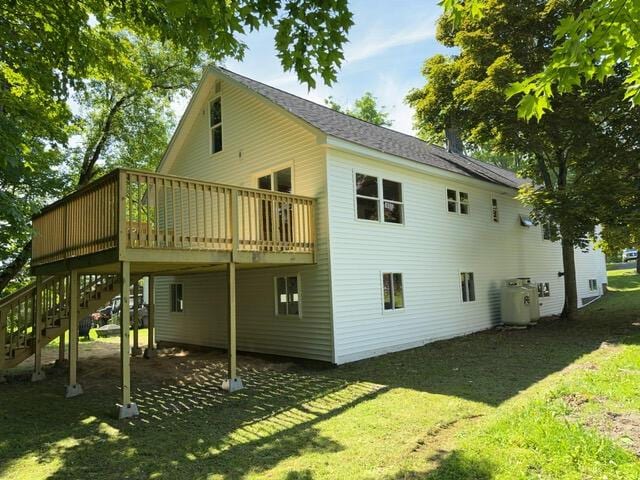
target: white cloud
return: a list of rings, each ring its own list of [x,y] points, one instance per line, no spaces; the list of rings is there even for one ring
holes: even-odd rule
[[[365,60],[376,56],[396,47],[416,44],[435,37],[435,30],[433,20],[429,21],[420,21],[414,28],[399,31],[395,33],[387,35],[385,31],[383,34],[369,35],[347,46],[345,50],[345,58],[347,64]]]

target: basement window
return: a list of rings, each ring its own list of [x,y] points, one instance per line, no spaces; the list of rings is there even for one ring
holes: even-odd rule
[[[539,282],[541,283],[537,283],[538,297],[542,298],[545,297],[550,297],[550,284],[547,282]]]
[[[221,101],[221,97],[218,97],[211,101],[209,105],[210,132],[211,150],[212,154],[222,151],[222,124]]]
[[[469,197],[468,193],[451,189],[446,189],[447,203],[447,208],[448,212],[453,213],[459,213],[463,215],[468,215],[470,207],[469,203]]]
[[[384,310],[395,310],[404,308],[404,300],[402,274],[400,273],[382,273],[383,281],[383,298]]]
[[[474,276],[473,272],[461,272],[460,274],[462,301],[466,303],[467,302],[474,302],[476,298],[475,293],[475,289]]]
[[[275,278],[276,311],[276,315],[281,316],[300,316],[301,311],[300,306],[299,284],[299,280],[298,276],[284,276]]]
[[[183,298],[183,285],[179,283],[170,284],[170,312],[183,312],[184,305]]]
[[[589,279],[589,290],[592,291],[597,291],[598,289],[597,280],[595,279]]]

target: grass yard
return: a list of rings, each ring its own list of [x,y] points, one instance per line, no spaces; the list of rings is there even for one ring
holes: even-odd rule
[[[219,479],[261,478],[278,479],[538,479],[640,479],[640,277],[631,270],[609,271],[611,294],[581,311],[579,322],[546,321],[531,330],[486,332],[334,368],[288,363],[272,363],[253,357],[240,357],[241,375],[248,388],[229,396],[221,393],[217,387],[223,376],[223,354],[170,352],[154,360],[132,359],[134,395],[143,415],[131,422],[117,422],[110,413],[117,394],[117,356],[90,355],[85,349],[100,342],[81,343],[79,379],[85,388],[85,395],[69,400],[62,399],[64,372],[49,371],[47,379],[40,383],[15,382],[0,386],[0,478]]]

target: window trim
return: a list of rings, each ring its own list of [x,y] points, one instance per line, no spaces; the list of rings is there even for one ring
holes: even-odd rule
[[[405,205],[404,183],[381,175],[375,175],[367,173],[363,173],[362,170],[353,169],[352,173],[353,195],[354,216],[355,220],[361,222],[365,222],[371,224],[402,226],[406,226]],[[378,189],[378,197],[371,197],[357,194],[357,183],[356,179],[358,174],[376,178],[376,182]],[[358,217],[358,198],[360,198],[377,201],[378,207],[378,219],[374,220],[366,219]],[[401,223],[384,221],[384,202],[386,201],[401,206]],[[383,184],[384,180],[396,183],[400,185],[400,190],[402,201],[388,200],[384,200],[384,195]]]
[[[273,189],[275,182],[275,178],[274,176],[276,172],[289,168],[291,171],[291,194],[295,196],[295,170],[293,162],[289,162],[283,163],[270,168],[258,171],[253,174],[252,183],[249,188],[252,188],[262,190],[258,188],[258,180],[262,177],[269,175],[271,176],[271,180],[272,190],[263,190],[264,191],[270,191],[277,194],[284,194],[283,192],[279,192]]]
[[[551,295],[550,286],[550,282],[537,282],[536,285],[538,293],[538,298],[549,298]],[[547,294],[545,296],[545,290]],[[542,286],[542,289],[539,287]]]
[[[406,308],[405,285],[403,272],[395,271],[380,271],[381,301],[381,305],[382,311],[385,315],[403,312]],[[403,306],[398,308],[395,307],[395,303],[394,290],[395,292],[393,277],[395,274],[399,274],[401,276],[402,290],[402,294]],[[391,275],[391,292],[392,308],[388,309],[385,308],[384,295],[384,275]]]
[[[278,318],[302,318],[302,288],[300,272],[295,274],[282,274],[273,276],[274,296],[274,316]],[[287,314],[280,314],[278,310],[278,305],[279,301],[278,296],[278,278],[285,278],[285,288],[288,284],[287,279],[294,276],[297,280],[298,298],[298,314],[292,314],[288,313],[288,301],[287,304]]]
[[[224,143],[221,132],[221,141],[222,145],[220,150],[214,153],[213,137],[212,133],[215,128],[220,127],[222,133],[223,131],[222,127],[223,125],[222,113],[223,111],[223,102],[221,93],[218,93],[211,97],[208,103],[208,120],[209,150],[209,155],[211,156],[216,155],[224,151]],[[213,103],[218,100],[220,101],[220,109],[221,113],[220,122],[214,125],[211,125],[211,108]]]
[[[470,212],[471,196],[468,191],[462,191],[456,188],[445,186],[445,197],[444,195],[445,203],[445,210],[448,214],[466,216],[470,216]],[[449,210],[449,195],[448,197],[449,190],[455,192],[455,202],[456,208],[455,212]],[[467,195],[467,199],[464,203],[467,207],[467,213],[462,213],[461,208],[462,202],[460,198],[460,193],[464,193]]]
[[[458,269],[457,284],[459,289],[459,295],[460,303],[465,304],[472,304],[478,302],[477,287],[476,276],[474,270],[469,268],[464,269]],[[464,300],[463,291],[461,281],[463,274],[473,274],[473,284],[474,300]],[[468,285],[467,287],[467,297],[468,295]]]
[[[184,286],[184,282],[170,282],[169,285],[169,314],[184,314],[185,310]],[[182,302],[182,310],[174,310],[173,293],[173,288],[179,285],[181,286]]]

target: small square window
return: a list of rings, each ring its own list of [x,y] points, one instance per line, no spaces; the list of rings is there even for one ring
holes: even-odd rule
[[[184,305],[183,300],[183,285],[178,283],[174,284],[170,284],[170,312],[183,312]]]
[[[402,275],[401,273],[383,273],[383,300],[384,310],[395,310],[404,308],[404,299]]]
[[[469,215],[469,197],[468,193],[464,192],[459,192],[453,189],[446,189],[447,201],[447,211],[451,213],[458,213],[464,215]]]
[[[541,282],[537,284],[538,296],[541,298],[550,296],[550,284],[547,282]]]
[[[402,224],[404,220],[403,217],[403,205],[402,184],[398,182],[393,181],[359,173],[355,173],[355,180],[356,208],[356,215],[358,219],[377,221],[381,220],[386,223],[391,223]],[[382,190],[382,196],[379,195]],[[380,216],[382,211],[382,219]]]
[[[287,315],[300,316],[300,300],[298,276],[287,276],[285,277],[276,277],[275,281],[276,295],[276,315]]]
[[[474,274],[471,272],[461,272],[460,274],[462,301],[466,303],[467,302],[472,302],[476,300],[475,293]]]
[[[595,279],[589,279],[589,290],[592,291],[597,291],[598,289],[597,280]]]

